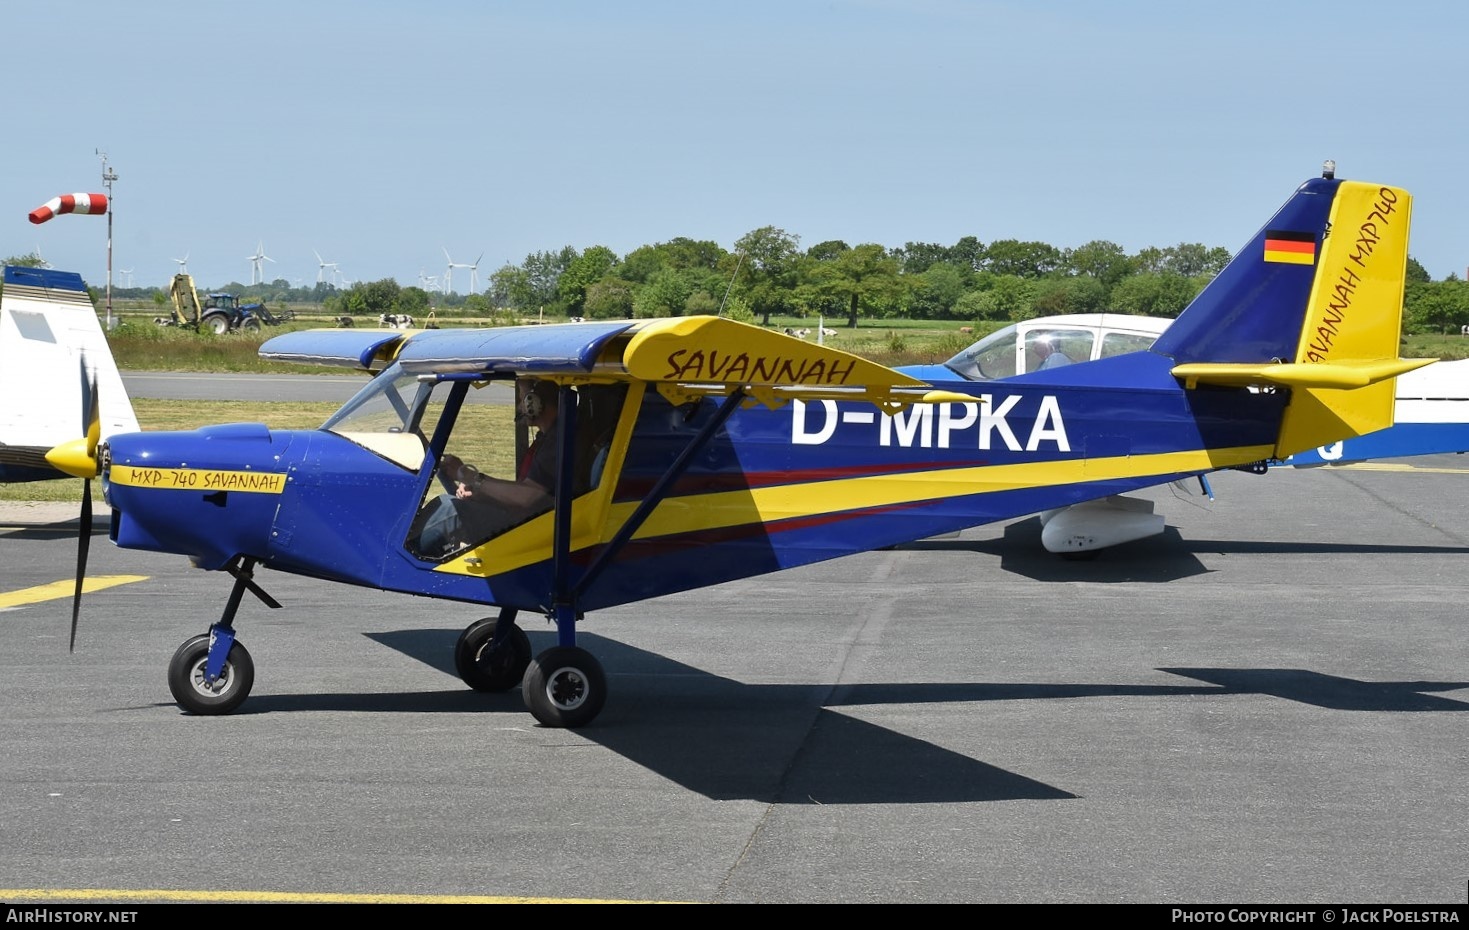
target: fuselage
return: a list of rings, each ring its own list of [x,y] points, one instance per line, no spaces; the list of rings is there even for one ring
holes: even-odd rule
[[[670,482],[668,470],[717,410],[717,398],[676,406],[641,383],[632,383],[616,416],[605,472],[570,502],[571,557],[579,568],[592,564],[655,488],[665,482],[655,508],[578,599],[587,610],[783,569],[1076,503],[1268,457],[1279,425],[1283,396],[1239,390],[1184,391],[1169,373],[1169,360],[1145,352],[997,382],[947,385],[974,396],[972,402],[917,403],[889,410],[864,402],[824,399],[745,407],[734,413]],[[434,489],[437,452],[427,442],[436,433],[423,424],[420,440],[399,426],[368,434],[349,416],[315,431],[275,431],[251,424],[114,436],[103,475],[106,498],[114,509],[113,539],[120,546],[184,554],[208,570],[245,556],[278,570],[389,590],[526,609],[546,609],[551,595],[554,513],[547,512],[446,559],[420,556],[410,544],[415,515]],[[371,407],[372,396],[408,382],[388,371],[347,406]],[[587,456],[587,445],[571,438],[567,454]],[[427,390],[404,410],[429,403]]]

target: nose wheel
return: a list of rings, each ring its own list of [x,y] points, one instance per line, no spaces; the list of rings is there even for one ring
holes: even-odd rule
[[[174,699],[183,710],[199,715],[224,715],[233,712],[248,696],[253,685],[254,675],[253,660],[243,645],[237,641],[232,643],[220,673],[211,678],[207,673],[210,647],[210,635],[202,634],[186,641],[178,648],[168,666],[168,683]]]

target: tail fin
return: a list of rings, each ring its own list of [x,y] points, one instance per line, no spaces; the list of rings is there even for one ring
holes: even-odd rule
[[[1153,350],[1175,359],[1173,373],[1191,387],[1200,384],[1288,388],[1292,391],[1277,441],[1277,458],[1393,425],[1394,377],[1433,361],[1398,358],[1412,198],[1405,190],[1382,185],[1338,180],[1329,175],[1307,181],[1155,343]]]
[[[6,266],[3,273],[3,292],[0,296],[0,481],[15,482],[68,477],[46,462],[46,451],[87,431],[84,381],[95,381],[100,408],[99,425],[101,436],[138,430],[138,424],[105,335],[82,278],[74,273],[43,269]],[[79,365],[86,367],[83,379],[78,378]]]

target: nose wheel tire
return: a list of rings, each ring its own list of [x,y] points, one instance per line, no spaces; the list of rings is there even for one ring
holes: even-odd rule
[[[233,643],[221,673],[213,682],[205,681],[205,673],[209,650],[209,636],[205,634],[188,640],[179,647],[169,664],[168,683],[174,699],[183,710],[199,715],[224,715],[233,712],[248,696],[253,685],[254,673],[253,661],[244,646],[237,641]]]
[[[521,684],[531,660],[531,645],[527,634],[517,626],[512,626],[510,633],[502,643],[492,648],[491,642],[497,622],[497,618],[486,618],[473,623],[463,631],[455,647],[454,660],[457,674],[468,686],[477,691],[495,693],[507,691]]]
[[[605,703],[607,695],[606,676],[600,664],[592,654],[580,648],[558,646],[545,650],[532,661],[526,671],[522,687],[523,698],[532,715],[545,727],[574,728],[587,724],[599,714]]]

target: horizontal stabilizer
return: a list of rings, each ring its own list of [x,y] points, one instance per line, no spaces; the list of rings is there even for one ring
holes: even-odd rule
[[[1349,390],[1375,384],[1433,363],[1437,359],[1394,359],[1344,360],[1328,363],[1246,364],[1214,363],[1190,363],[1174,366],[1172,374],[1183,381],[1191,390],[1200,384],[1235,387],[1279,385],[1287,387]]]

